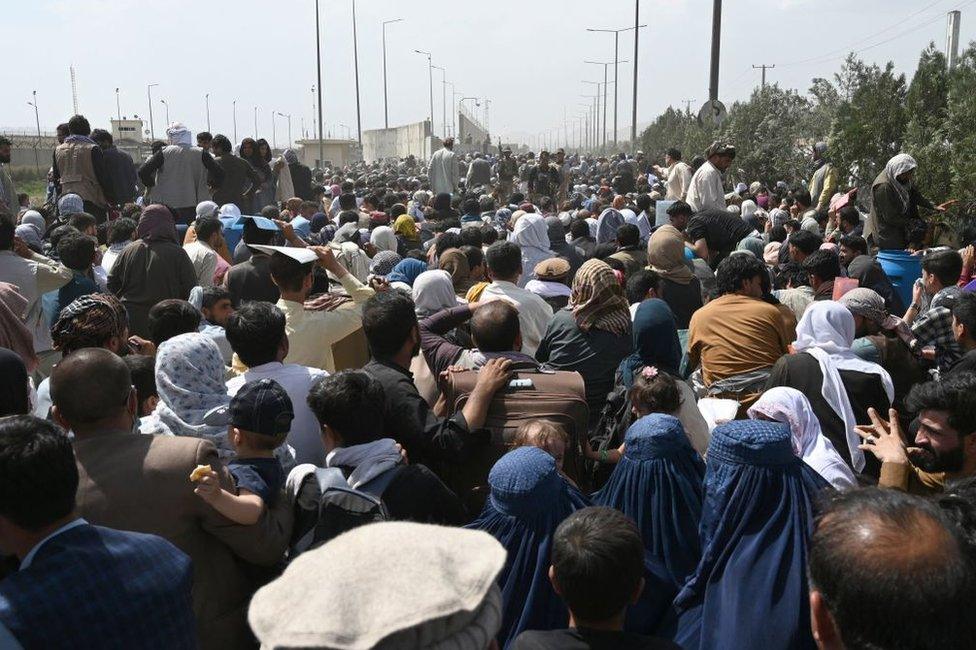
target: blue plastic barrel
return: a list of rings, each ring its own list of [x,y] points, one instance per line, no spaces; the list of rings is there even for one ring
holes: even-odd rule
[[[921,256],[912,255],[902,250],[880,250],[877,256],[878,261],[890,280],[895,290],[901,298],[904,304],[908,305],[912,303],[912,293],[914,282],[921,277]]]

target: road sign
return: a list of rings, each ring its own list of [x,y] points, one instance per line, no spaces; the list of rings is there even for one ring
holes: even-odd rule
[[[710,126],[720,127],[727,117],[727,109],[721,101],[716,99],[707,101],[702,107],[698,114],[698,121],[703,126]]]

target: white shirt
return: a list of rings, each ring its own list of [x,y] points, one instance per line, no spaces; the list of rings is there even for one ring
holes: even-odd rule
[[[295,449],[296,463],[311,463],[321,467],[325,466],[325,454],[320,425],[307,403],[307,397],[312,384],[320,378],[328,375],[326,371],[290,363],[272,362],[251,368],[242,375],[230,379],[226,384],[228,396],[234,396],[246,382],[268,378],[280,383],[291,399],[294,416],[286,442]]]
[[[183,247],[190,259],[197,277],[197,285],[203,287],[214,286],[213,278],[218,262],[217,258],[218,254],[210,247],[199,241],[195,241],[184,245]]]
[[[668,174],[666,184],[666,200],[684,200],[689,188],[693,175],[691,167],[686,163],[679,161],[668,167]]]
[[[522,341],[522,352],[533,357],[553,317],[552,307],[539,296],[510,282],[502,281],[493,281],[482,293],[482,297],[495,296],[504,296],[515,302],[519,312],[520,330]]]
[[[109,245],[108,249],[103,253],[101,265],[107,275],[110,271],[116,259],[131,241],[123,242]]]
[[[30,259],[22,258],[11,250],[0,251],[0,280],[16,285],[20,294],[27,299],[28,304],[24,321],[28,329],[32,331],[35,352],[44,352],[53,348],[50,330],[50,323],[44,316],[42,305],[42,296],[61,287],[71,280],[73,275],[71,270],[35,252]]]
[[[726,209],[725,195],[721,172],[710,162],[706,161],[695,173],[692,177],[688,188],[686,201],[692,208],[696,212],[707,209]]]

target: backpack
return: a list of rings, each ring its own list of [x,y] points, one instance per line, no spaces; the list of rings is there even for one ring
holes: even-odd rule
[[[352,488],[341,468],[323,468],[304,463],[292,469],[287,480],[288,495],[293,495],[295,519],[288,551],[289,560],[304,552],[318,547],[343,533],[363,525],[389,520],[390,516],[382,498],[384,492],[394,477],[400,465],[390,469],[358,488]]]
[[[534,366],[515,364],[510,386],[497,392],[490,404],[483,428],[490,432],[491,438],[487,446],[443,471],[445,482],[456,493],[470,513],[480,512],[488,493],[487,476],[494,463],[509,450],[516,430],[525,422],[532,419],[545,419],[556,423],[566,431],[570,440],[564,459],[564,472],[574,480],[581,476],[579,445],[583,437],[587,435],[588,409],[582,377],[576,372],[544,370]],[[477,382],[478,371],[451,372],[441,386],[447,414],[461,411]]]
[[[619,382],[608,395],[597,425],[593,430],[590,437],[591,448],[597,452],[617,449],[624,441],[627,430],[633,422],[633,417],[628,389]],[[603,485],[612,473],[614,465],[593,461],[588,464],[587,473],[593,489],[597,489]]]

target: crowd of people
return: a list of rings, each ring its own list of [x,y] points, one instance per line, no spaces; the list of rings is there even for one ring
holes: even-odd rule
[[[734,144],[719,141],[687,163],[681,151],[596,156],[565,151],[457,153],[450,137],[428,162],[407,158],[309,170],[290,149],[277,156],[263,139],[240,142],[174,125],[139,165],[78,114],[63,126],[44,205],[25,205],[0,167],[0,647],[9,647],[605,649],[969,648],[976,631],[967,611],[976,583],[976,249],[927,246],[927,201],[913,184],[916,161],[899,153],[868,189],[851,188],[823,142],[812,147],[809,179],[739,181],[732,172]],[[911,252],[922,261],[919,280],[888,277],[877,251]],[[0,137],[0,162],[9,162],[9,142]]]

